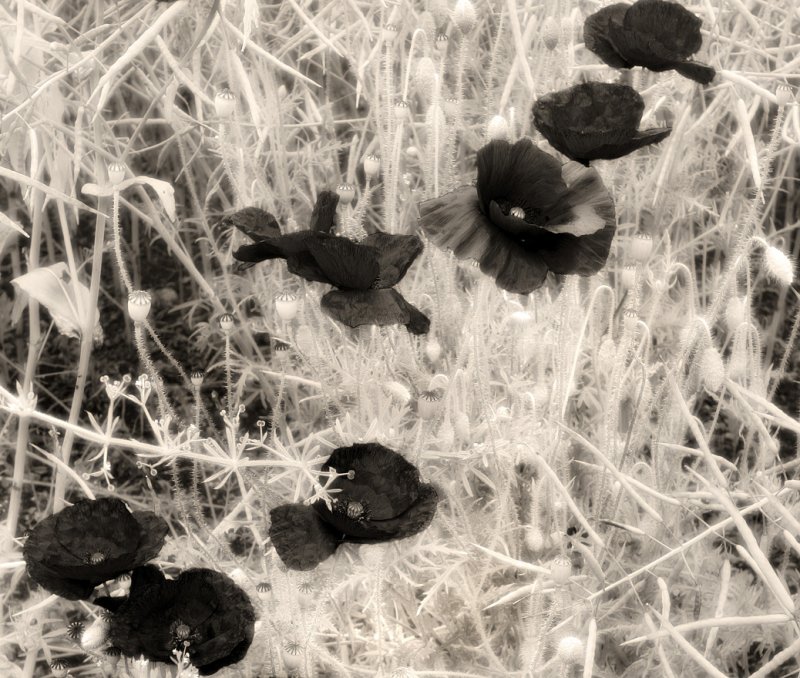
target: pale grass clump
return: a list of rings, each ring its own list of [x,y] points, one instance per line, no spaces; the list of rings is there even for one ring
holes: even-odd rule
[[[339,187],[338,230],[356,239],[375,226],[393,233],[416,232],[417,203],[473,180],[475,150],[489,139],[533,135],[528,111],[537,96],[587,78],[610,81],[618,76],[582,48],[583,4],[505,2],[222,2],[219,17],[207,2],[105,4],[38,0],[0,11],[0,79],[7,101],[0,115],[0,197],[11,225],[0,221],[3,280],[61,261],[88,296],[66,293],[59,307],[1,296],[4,319],[22,318],[5,333],[0,402],[7,415],[1,438],[11,479],[2,553],[0,673],[28,678],[78,656],[80,675],[176,676],[177,668],[109,657],[67,635],[69,620],[91,625],[98,610],[29,590],[20,548],[23,529],[68,500],[114,493],[136,508],[157,508],[174,529],[157,563],[165,567],[211,567],[230,574],[252,599],[259,619],[248,657],[223,675],[398,676],[784,675],[797,670],[800,513],[797,473],[798,404],[778,405],[779,390],[798,380],[796,287],[799,108],[788,93],[800,54],[791,2],[692,7],[704,21],[704,52],[721,74],[704,90],[671,72],[623,74],[646,98],[645,124],[671,124],[672,135],[656,147],[597,167],[615,200],[619,227],[608,265],[597,277],[553,280],[526,298],[502,292],[474,266],[428,244],[399,287],[432,321],[428,337],[416,338],[400,327],[346,329],[321,313],[319,286],[291,275],[279,261],[237,273],[231,252],[246,239],[219,218],[249,205],[274,213],[285,232],[306,227],[318,191]],[[311,573],[287,571],[267,539],[269,509],[281,503],[326,496],[317,471],[333,447],[375,440],[402,452],[442,496],[434,523],[418,537],[383,545],[346,545]],[[132,377],[93,342],[97,307],[106,340],[130,347]],[[67,306],[78,341],[50,331],[50,314]],[[177,298],[160,306],[154,285],[177,287]],[[49,372],[70,371],[58,388],[49,384]],[[194,100],[185,111],[178,86]]]

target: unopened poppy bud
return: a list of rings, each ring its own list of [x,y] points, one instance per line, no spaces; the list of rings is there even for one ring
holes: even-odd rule
[[[535,554],[541,553],[545,545],[545,541],[543,533],[538,527],[532,526],[527,526],[525,530],[524,540],[527,548]]]
[[[204,370],[200,369],[196,369],[191,371],[190,378],[191,382],[193,386],[197,388],[201,387],[203,383],[205,378],[205,374]]]
[[[151,294],[146,291],[138,290],[130,293],[128,297],[128,314],[135,323],[143,322],[147,317],[151,308]]]
[[[461,32],[463,34],[467,34],[473,30],[476,22],[476,11],[471,0],[458,0],[455,5],[453,12],[453,22]]]
[[[391,44],[395,41],[398,35],[399,31],[398,26],[392,23],[388,23],[384,28],[382,32],[383,41],[386,43]]]
[[[620,282],[621,286],[625,289],[631,289],[635,286],[636,282],[636,266],[625,266],[620,274]]]
[[[767,246],[764,252],[764,264],[766,272],[784,286],[788,286],[792,284],[794,277],[794,268],[793,264],[786,254],[776,247],[772,246]]]
[[[408,146],[405,150],[406,154],[410,157],[414,158],[418,158],[419,156],[419,149],[415,146],[411,145],[413,146]]]
[[[570,559],[565,556],[557,556],[552,562],[550,570],[552,579],[556,585],[564,585],[569,582],[569,579],[572,573],[572,565]]]
[[[217,117],[221,119],[227,119],[234,113],[236,99],[231,90],[227,88],[223,88],[216,94],[214,102]]]
[[[559,38],[559,27],[555,19],[551,16],[546,18],[542,25],[541,34],[543,43],[548,50],[552,51],[558,46]]]
[[[437,417],[441,408],[442,397],[435,391],[423,391],[420,395],[417,401],[417,411],[420,418],[426,421],[431,420]]]
[[[396,119],[400,122],[404,122],[409,119],[410,115],[410,108],[408,102],[403,99],[395,104],[394,109],[394,114]]]
[[[449,40],[445,33],[439,33],[436,37],[434,46],[437,52],[442,53],[446,52]]]
[[[442,347],[436,339],[430,339],[427,343],[425,347],[425,352],[426,356],[431,363],[437,363],[441,355],[442,351]]]
[[[340,199],[340,203],[346,205],[350,204],[353,200],[355,196],[355,189],[353,185],[345,183],[337,185],[337,193]]]
[[[702,351],[699,361],[699,373],[704,384],[708,390],[715,393],[719,391],[722,386],[725,376],[725,368],[723,360],[718,350],[714,346],[709,346]]]
[[[419,88],[428,91],[432,89],[436,78],[436,68],[434,63],[430,57],[421,57],[417,63],[415,75],[415,80]]]
[[[502,115],[495,115],[490,120],[487,127],[487,135],[490,140],[509,140],[509,126],[507,121]]]
[[[109,181],[112,185],[118,185],[124,180],[125,176],[126,166],[120,162],[114,162],[109,164],[107,169]]]
[[[80,639],[80,644],[83,649],[87,651],[93,651],[98,649],[106,643],[109,633],[109,623],[101,617],[97,617],[83,632]]]
[[[232,314],[226,313],[219,317],[219,323],[220,327],[224,333],[228,334],[233,330],[235,322]]]
[[[278,88],[277,92],[278,94],[279,99],[284,99],[288,96],[288,91],[287,87],[283,84],[281,84]]]
[[[380,170],[380,158],[374,154],[369,154],[364,159],[363,166],[366,177],[371,180],[377,178]]]
[[[725,323],[729,332],[733,332],[743,323],[749,319],[749,310],[747,297],[732,297],[729,301],[724,313]]]
[[[569,665],[578,665],[584,663],[584,644],[582,640],[575,636],[565,636],[559,642],[557,649],[557,656],[562,663]]]
[[[779,84],[776,89],[776,95],[778,106],[784,107],[794,102],[795,98],[794,93],[791,87],[785,84]]]
[[[650,235],[643,233],[637,233],[629,240],[629,252],[631,259],[639,263],[644,263],[649,259],[653,248],[653,241]]]
[[[411,399],[411,393],[404,385],[396,381],[390,381],[384,384],[384,388],[386,391],[394,400],[402,405],[406,405]]]
[[[285,292],[277,296],[275,300],[275,307],[279,317],[285,321],[289,321],[293,319],[297,316],[299,305],[297,295]]]
[[[56,659],[50,662],[50,667],[52,675],[56,678],[63,678],[68,675],[68,664],[64,660],[60,659]]]

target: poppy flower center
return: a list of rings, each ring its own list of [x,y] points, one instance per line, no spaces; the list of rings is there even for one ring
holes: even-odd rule
[[[92,553],[87,556],[88,563],[92,565],[97,565],[105,561],[106,557],[104,553],[98,551]]]
[[[177,640],[182,641],[188,639],[191,634],[191,630],[189,626],[183,623],[178,623],[174,630],[174,634]]]
[[[521,219],[525,219],[525,210],[521,207],[515,206],[510,209],[509,215]]]
[[[364,507],[360,502],[354,501],[349,501],[346,508],[346,513],[349,518],[354,519],[358,519],[362,517],[364,512]]]

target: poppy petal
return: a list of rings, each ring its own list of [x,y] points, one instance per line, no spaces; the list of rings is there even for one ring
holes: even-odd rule
[[[254,637],[254,628],[252,624],[248,624],[244,629],[229,629],[223,631],[206,642],[196,646],[192,646],[191,651],[192,662],[199,667],[198,671],[200,675],[211,675],[223,668],[237,663],[245,657]]]
[[[137,548],[137,559],[136,566],[142,565],[148,561],[154,559],[160,552],[169,529],[168,525],[163,518],[150,511],[134,511],[132,515],[139,524],[142,535]]]
[[[380,271],[378,285],[381,288],[393,287],[403,278],[410,267],[423,250],[424,246],[421,239],[415,235],[398,235],[381,232],[376,232],[366,236],[360,243],[373,247],[377,250]]]
[[[234,227],[251,238],[256,242],[265,238],[276,237],[281,235],[280,227],[275,217],[270,213],[262,209],[255,207],[247,207],[223,218],[220,223],[223,227]]]
[[[585,47],[598,56],[606,64],[615,68],[630,68],[634,65],[625,59],[615,47],[610,38],[611,25],[617,25],[621,27],[627,11],[631,6],[627,3],[615,3],[599,10],[585,19],[583,35]]]
[[[238,261],[256,263],[269,259],[282,258],[308,251],[308,242],[321,234],[313,231],[304,230],[281,235],[277,237],[270,237],[264,238],[253,244],[240,247],[232,254]]]
[[[503,140],[492,140],[477,152],[477,191],[483,213],[488,216],[491,202],[503,203],[505,213],[516,206],[525,210],[527,220],[538,224],[540,216],[546,214],[552,205],[556,203],[566,189],[561,177],[559,160],[538,148],[529,138],[523,138],[512,145]]]
[[[569,188],[556,210],[550,215],[551,219],[546,229],[552,233],[563,233],[578,236],[585,236],[602,230],[615,223],[615,208],[614,203],[598,172],[592,168],[586,168],[575,162],[568,162],[562,168],[562,174]]]
[[[429,484],[421,484],[417,501],[403,514],[394,518],[386,520],[365,520],[365,529],[372,536],[368,537],[345,537],[345,541],[356,543],[362,543],[381,542],[390,539],[400,539],[409,537],[421,532],[429,526],[435,515],[440,497],[434,486]]]
[[[424,202],[420,204],[420,223],[424,232],[439,247],[452,250],[458,259],[472,258],[479,262],[482,271],[495,279],[497,286],[514,293],[527,294],[541,286],[547,276],[547,267],[535,251],[527,249],[494,226],[490,220],[480,212],[475,187],[462,187],[450,193]]]
[[[685,60],[698,51],[702,45],[702,38],[700,30],[702,20],[684,7],[676,3],[665,0],[638,0],[627,10],[622,24],[628,38],[632,35],[649,36],[651,48],[659,55],[667,56],[674,61]]]
[[[344,289],[366,290],[371,288],[380,275],[379,254],[376,248],[357,243],[347,238],[336,236],[327,236],[310,239],[308,243],[309,252],[332,285]]]
[[[65,577],[61,572],[52,569],[35,560],[31,560],[27,565],[27,572],[30,579],[49,592],[68,600],[85,600],[90,597],[96,585],[90,581]]]
[[[694,61],[682,61],[673,64],[673,69],[685,77],[704,85],[710,84],[716,75],[716,71],[713,67]]]
[[[321,282],[327,284],[332,284],[332,282],[324,272],[310,252],[306,251],[286,256],[287,269],[291,273],[312,282]]]
[[[318,194],[312,213],[309,227],[311,230],[326,233],[330,233],[335,224],[336,209],[339,201],[339,195],[335,192],[325,190]]]
[[[270,512],[271,523],[268,534],[281,560],[289,569],[305,571],[312,569],[334,553],[339,544],[339,540],[336,534],[322,522],[312,507],[301,504],[286,504],[273,508]]]
[[[411,304],[396,289],[373,289],[371,290],[334,290],[327,293],[322,297],[321,308],[330,317],[345,325],[353,328],[365,325],[376,325],[380,326],[398,324],[405,325],[412,334],[426,334],[431,326],[428,317]]]

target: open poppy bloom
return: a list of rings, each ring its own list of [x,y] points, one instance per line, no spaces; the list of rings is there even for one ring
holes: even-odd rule
[[[548,94],[538,99],[533,106],[533,123],[553,147],[570,158],[588,166],[590,160],[619,158],[645,146],[660,142],[670,134],[671,128],[638,129],[644,109],[644,101],[637,91],[624,84],[588,82]]]
[[[716,72],[712,67],[688,59],[703,45],[700,30],[702,20],[679,4],[663,0],[639,0],[633,4],[617,3],[604,7],[588,17],[584,25],[584,45],[610,66],[628,69],[638,65],[657,72],[675,70],[682,75],[704,85],[712,81]]]
[[[420,224],[425,233],[438,246],[449,249],[460,259],[476,259],[484,273],[493,277],[500,288],[516,293],[527,294],[541,286],[548,273],[590,275],[599,271],[606,262],[616,228],[614,204],[600,177],[594,169],[572,162],[563,165],[554,157],[538,149],[530,139],[524,138],[513,144],[503,140],[491,141],[477,152],[477,186],[464,186],[442,196],[420,203]]]
[[[332,554],[341,543],[375,543],[408,537],[423,531],[433,519],[439,498],[435,488],[420,481],[418,469],[396,452],[376,442],[336,448],[320,470],[350,475],[337,476],[327,488],[332,498],[330,505],[320,499],[310,506],[302,504],[285,504],[271,510],[270,538],[284,564],[293,570],[310,570]],[[321,475],[320,483],[324,485],[329,478]]]
[[[424,314],[405,300],[397,290],[392,289],[402,278],[423,249],[423,242],[416,235],[395,235],[382,232],[371,233],[359,242],[330,234],[333,225],[332,200],[324,197],[325,191],[317,200],[310,229],[287,234],[266,233],[264,229],[253,229],[245,217],[233,216],[232,223],[255,240],[254,244],[242,246],[234,252],[234,258],[247,264],[278,258],[285,259],[289,271],[309,281],[326,283],[338,288],[322,296],[321,306],[328,315],[347,326],[404,324],[412,333],[423,334],[429,330],[430,321]],[[258,223],[273,225],[270,220],[262,216]]]
[[[103,498],[96,500],[82,500],[39,522],[32,530],[22,550],[29,577],[50,592],[70,600],[88,599],[96,586],[131,570],[156,557],[162,548],[168,527],[164,520],[150,511],[130,512],[123,502],[114,498]]]
[[[108,643],[124,656],[145,658],[152,661],[172,663],[175,650],[187,650],[192,665],[196,667],[201,675],[209,675],[244,658],[254,636],[255,613],[248,596],[226,575],[209,569],[197,568],[183,571],[176,580],[168,580],[157,567],[149,565],[133,570],[129,595],[123,598],[109,597],[98,598],[95,602],[110,611]]]

